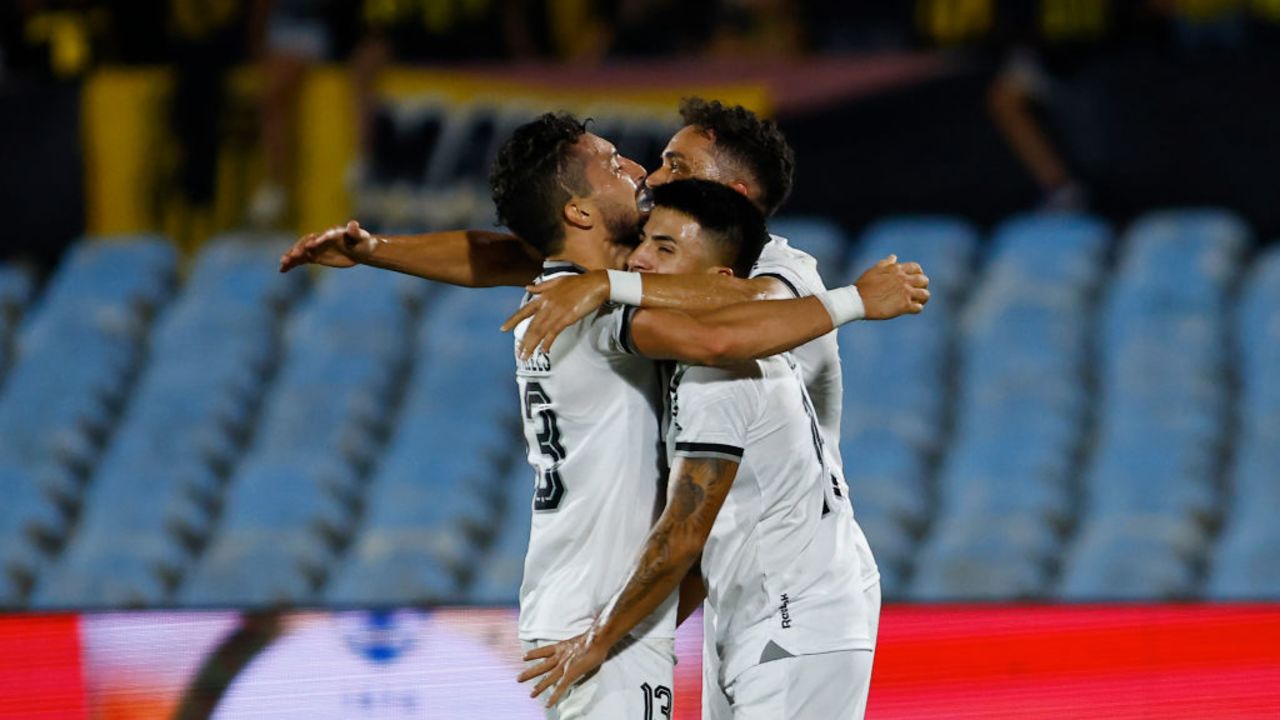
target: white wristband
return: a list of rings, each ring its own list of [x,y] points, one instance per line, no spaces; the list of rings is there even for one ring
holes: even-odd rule
[[[640,306],[642,301],[642,283],[641,274],[637,272],[627,272],[616,270],[608,270],[607,274],[610,282],[610,292],[609,299],[615,303],[634,306]]]
[[[865,318],[865,307],[856,286],[850,285],[815,295],[822,303],[832,319],[833,326],[837,328],[849,322]]]

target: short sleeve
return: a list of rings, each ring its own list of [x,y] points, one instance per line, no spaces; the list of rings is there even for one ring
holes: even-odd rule
[[[755,362],[732,368],[717,368],[690,366],[680,375],[673,399],[673,418],[675,434],[674,453],[675,457],[712,457],[741,462],[750,429],[755,423],[758,414],[760,370]]]
[[[782,282],[795,297],[805,297],[825,291],[826,289],[817,270],[817,264],[813,257],[788,245],[784,239],[775,238],[765,246],[751,272],[752,278],[767,277],[774,278]]]

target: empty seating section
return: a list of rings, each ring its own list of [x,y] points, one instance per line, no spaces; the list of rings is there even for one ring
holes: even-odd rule
[[[80,504],[83,483],[97,461],[102,446],[111,435],[144,357],[149,322],[172,292],[177,256],[172,246],[160,238],[130,237],[75,244],[23,321],[13,346],[14,358],[0,393],[0,526],[4,581],[0,581],[0,605],[21,602],[50,556],[62,547]]]
[[[1108,236],[1106,226],[1090,218],[1027,217],[1011,220],[995,231],[984,274],[968,303],[959,327],[961,334],[953,437],[937,480],[938,514],[919,559],[909,596],[920,599],[1031,597],[1043,594],[1050,565],[1059,552],[1057,535],[1070,525],[1075,513],[1072,480],[1085,430],[1090,302],[1100,281]]]
[[[484,563],[483,549],[492,540],[504,509],[514,514],[526,513],[532,485],[502,483],[518,460],[521,447],[511,337],[497,332],[498,325],[518,306],[522,291],[512,288],[480,291],[438,288],[428,303],[429,311],[415,338],[418,361],[406,393],[403,411],[368,490],[364,529],[326,591],[326,599],[338,603],[413,602],[456,598]]]
[[[157,237],[95,239],[77,244],[47,281],[11,265],[0,270],[0,606],[44,609],[328,603],[343,606],[433,602],[514,603],[530,531],[533,478],[524,458],[510,337],[496,329],[521,300],[521,289],[461,290],[367,268],[278,274],[274,262],[288,237],[226,236],[206,244],[181,274],[173,246]],[[839,330],[844,391],[840,446],[857,516],[880,562],[885,598],[916,600],[1280,599],[1279,527],[1272,519],[1280,497],[1280,247],[1252,254],[1250,231],[1228,214],[1207,209],[1152,213],[1121,229],[1087,216],[1028,215],[1008,219],[984,236],[965,221],[943,217],[894,218],[874,223],[853,243],[841,228],[819,218],[780,218],[770,229],[813,255],[829,285],[846,284],[888,253],[925,265],[934,295],[925,313],[889,322],[858,322]],[[440,191],[479,179],[468,157],[490,153],[510,119],[478,104],[466,118],[441,116],[428,105],[394,120],[426,147],[394,167],[387,149],[372,177],[390,188],[401,174]],[[615,131],[630,152],[648,152],[661,138],[660,123],[635,120]],[[462,153],[436,152],[438,144],[473,148]]]
[[[150,363],[139,383],[114,439],[88,483],[84,510],[64,556],[41,581],[33,602],[42,607],[145,604],[163,603],[199,547],[209,539],[223,483],[251,433],[258,406],[279,355],[279,328],[285,311],[302,289],[303,274],[280,275],[272,266],[281,237],[272,242],[231,237],[210,243],[196,259],[180,299],[161,315],[151,339]]]
[[[300,602],[312,599],[337,554],[354,533],[365,477],[376,460],[395,410],[411,358],[409,338],[426,283],[362,267],[326,273],[289,321],[285,334],[287,348],[248,453],[229,480],[221,508],[217,533],[179,590],[181,602],[195,605]],[[270,579],[271,583],[246,581],[255,575]]]
[[[1274,512],[1280,505],[1280,330],[1280,247],[1274,247],[1256,259],[1245,276],[1246,282],[1233,318],[1235,347],[1238,354],[1239,422],[1235,432],[1236,445],[1228,483],[1231,492],[1225,526],[1210,565],[1206,594],[1213,598],[1241,600],[1280,597],[1280,563],[1276,562],[1276,548],[1280,546],[1280,524],[1275,523]]]
[[[866,231],[840,283],[852,282],[867,268],[889,254],[897,254],[901,262],[917,261],[927,268],[933,294],[927,312],[887,323],[857,322],[843,328],[839,334],[844,386],[841,452],[855,510],[880,564],[886,596],[899,593],[915,552],[916,538],[929,522],[934,502],[929,476],[945,440],[953,330],[968,283],[978,234],[964,222],[943,218],[906,218],[880,222]],[[805,248],[805,239],[797,238],[796,245]]]
[[[1156,213],[1134,223],[1123,240],[1120,260],[1100,317],[1098,440],[1084,476],[1084,521],[1065,555],[1058,595],[1069,598],[1120,597],[1186,597],[1200,591],[1195,571],[1222,509],[1221,490],[1230,416],[1228,311],[1249,237],[1246,228],[1231,216],[1210,210]]]

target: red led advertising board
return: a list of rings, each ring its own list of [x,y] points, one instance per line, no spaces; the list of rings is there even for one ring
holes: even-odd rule
[[[540,718],[540,710],[514,678],[520,667],[513,609],[448,609],[427,610],[255,613],[219,611],[0,616],[0,719],[65,718],[104,720],[148,720],[178,716],[186,718]],[[904,718],[1280,718],[1280,605],[1034,606],[887,606],[883,612],[868,717],[877,720]],[[697,615],[680,630],[673,719],[700,718],[701,624]]]

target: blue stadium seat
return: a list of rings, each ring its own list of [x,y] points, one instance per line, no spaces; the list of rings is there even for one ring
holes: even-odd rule
[[[332,558],[317,555],[310,541],[294,532],[274,530],[260,530],[221,535],[208,550],[181,588],[178,597],[179,604],[190,607],[254,607],[308,604],[316,601],[315,585],[323,578],[324,569]]]
[[[28,551],[62,542],[70,528],[69,519],[57,499],[42,489],[36,473],[19,465],[0,463],[0,496],[6,499],[0,506],[0,547],[15,558],[30,560],[36,557]],[[12,559],[4,565],[5,572],[17,568],[25,571],[35,568],[29,563],[14,563]]]
[[[1205,544],[1204,532],[1195,526],[1164,515],[1131,515],[1099,518],[1088,522],[1065,557],[1057,596],[1063,599],[1095,601],[1140,599],[1163,600],[1193,597],[1197,590],[1194,569]]]
[[[769,230],[772,234],[785,238],[790,246],[799,249],[815,258],[819,273],[826,284],[843,284],[845,257],[853,243],[838,225],[824,218],[816,217],[782,216],[769,219]]]
[[[868,541],[881,574],[882,595],[889,599],[901,599],[906,591],[906,572],[912,563],[915,540],[900,523],[870,507],[865,508],[854,498],[856,518]]]
[[[902,262],[911,261],[920,262],[930,279],[930,286],[934,296],[931,300],[930,309],[938,299],[943,306],[952,305],[968,283],[979,235],[970,224],[957,218],[920,216],[885,219],[873,224],[862,235],[853,259],[846,274],[849,281],[857,278],[862,271],[889,254],[896,254]]]
[[[1041,281],[1047,284],[1089,288],[1095,286],[1103,269],[1103,263],[1111,238],[1110,228],[1097,218],[1081,215],[1028,214],[1011,218],[1000,225],[994,233],[991,249],[999,259],[992,261],[1007,263],[1014,276],[1021,275],[1029,282]]]
[[[524,565],[531,529],[532,514],[528,500],[531,492],[528,478],[531,471],[525,462],[515,463],[503,484],[509,491],[505,511],[498,520],[499,529],[486,555],[478,564],[478,570],[466,598],[469,602],[488,605],[515,604],[518,600]]]
[[[919,529],[927,520],[929,509],[929,499],[925,484],[925,472],[924,459],[919,451],[906,443],[897,435],[883,428],[870,428],[855,434],[846,434],[841,446],[845,474],[853,499],[854,508],[859,517],[872,512],[881,513],[908,529]]]
[[[45,292],[43,307],[84,303],[105,303],[124,306],[136,311],[144,311],[156,307],[165,300],[171,291],[176,277],[177,252],[171,241],[155,236],[96,237],[73,245],[50,280]]]
[[[1276,548],[1280,546],[1280,528],[1269,514],[1264,519],[1261,512],[1255,518],[1235,522],[1221,538],[1214,554],[1211,570],[1205,590],[1206,597],[1212,600],[1231,600],[1274,601],[1280,598],[1280,563],[1276,563]]]
[[[1002,600],[1040,597],[1046,593],[1047,575],[1042,546],[1057,543],[1044,526],[1032,521],[1015,521],[1000,516],[975,520],[944,521],[921,551],[908,592],[910,599],[931,601],[952,600]]]
[[[304,458],[277,456],[251,456],[238,470],[228,488],[222,518],[222,532],[273,530],[307,533],[318,543],[338,544],[349,537],[354,525],[355,481],[349,468],[318,459],[308,462]]]
[[[169,593],[163,574],[145,554],[134,552],[122,551],[121,545],[128,545],[126,540],[115,533],[99,539],[112,547],[113,552],[69,553],[42,578],[30,602],[31,607],[42,610],[73,609],[82,610],[154,607],[167,603]]]
[[[324,597],[328,602],[343,605],[407,605],[427,603],[455,602],[459,600],[458,581],[452,570],[436,558],[450,554],[449,546],[459,541],[456,536],[436,529],[424,528],[416,530],[383,531],[371,530],[363,534],[350,550],[346,564],[342,566],[328,586]]]

